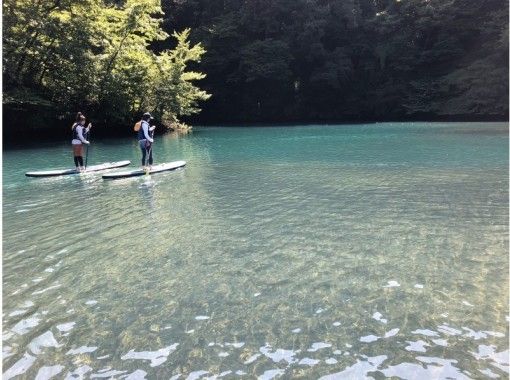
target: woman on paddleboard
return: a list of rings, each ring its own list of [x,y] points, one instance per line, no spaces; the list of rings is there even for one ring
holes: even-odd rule
[[[90,143],[85,137],[93,126],[89,123],[86,129],[85,124],[86,119],[84,115],[80,112],[78,112],[75,122],[72,127],[73,136],[72,143],[74,159],[75,166],[77,171],[84,171],[83,152],[83,144],[89,145]]]
[[[138,139],[140,148],[142,152],[142,168],[145,170],[150,169],[153,163],[152,148],[152,144],[154,141],[153,136],[153,132],[156,126],[150,126],[148,122],[154,118],[147,112],[143,114],[138,131]],[[148,162],[148,168],[147,165],[147,160]]]

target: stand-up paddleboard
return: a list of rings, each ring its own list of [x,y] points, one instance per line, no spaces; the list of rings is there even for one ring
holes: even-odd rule
[[[131,177],[142,176],[148,174],[153,174],[177,169],[186,165],[186,161],[173,161],[175,162],[166,163],[155,165],[149,170],[146,171],[142,169],[127,171],[122,171],[103,174],[102,177],[104,179],[118,179]]]
[[[86,167],[86,171],[80,172],[75,169],[50,170],[46,171],[38,171],[24,173],[27,177],[46,177],[57,176],[70,175],[84,173],[94,172],[128,166],[131,162],[127,160],[124,161],[110,162]]]

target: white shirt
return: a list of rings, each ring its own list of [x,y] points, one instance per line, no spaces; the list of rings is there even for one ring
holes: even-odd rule
[[[72,142],[73,145],[80,144],[89,144],[89,142],[85,139],[83,135],[83,131],[85,130],[85,133],[88,133],[90,129],[90,127],[85,128],[81,125],[79,125],[75,127],[79,139],[73,139]]]
[[[144,135],[145,139],[152,143],[154,142],[153,138],[150,137],[149,132],[149,123],[146,121],[142,121],[141,126],[141,127],[143,130]]]

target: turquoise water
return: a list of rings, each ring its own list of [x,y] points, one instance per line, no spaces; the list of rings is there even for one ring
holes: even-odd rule
[[[155,161],[187,160],[185,169],[158,175],[115,181],[104,181],[96,174],[46,179],[24,178],[24,171],[57,168],[72,161],[67,142],[44,143],[36,148],[4,150],[3,161],[3,378],[92,378],[163,379],[232,378],[335,379],[386,378],[425,379],[508,378],[508,320],[508,131],[506,123],[390,123],[369,125],[230,128],[198,128],[191,135],[159,137],[154,147]],[[133,139],[94,141],[88,162],[130,159],[138,166],[139,152]]]

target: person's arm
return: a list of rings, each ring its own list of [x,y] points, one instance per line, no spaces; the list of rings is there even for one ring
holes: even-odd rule
[[[80,139],[82,143],[86,144],[90,144],[83,136],[83,127],[81,126],[77,126],[78,138]]]
[[[142,126],[145,138],[150,142],[153,143],[154,139],[150,137],[148,131],[149,133],[149,125],[146,121],[145,123],[142,123]]]

